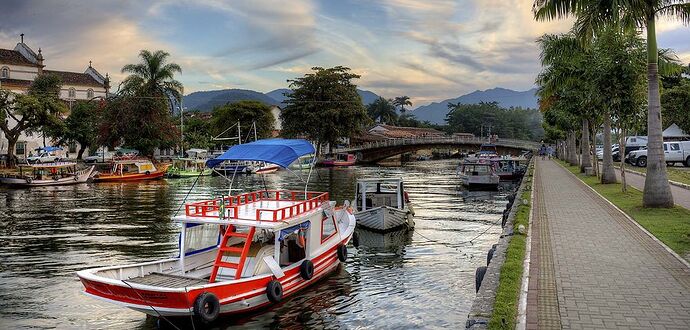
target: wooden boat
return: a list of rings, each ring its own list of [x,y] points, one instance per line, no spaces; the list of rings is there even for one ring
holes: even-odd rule
[[[494,190],[498,188],[500,177],[497,175],[494,167],[490,161],[485,159],[467,159],[462,162],[458,169],[458,174],[461,180],[461,184],[471,189],[490,189]]]
[[[322,160],[319,165],[327,167],[352,166],[356,163],[356,156],[352,154],[346,153],[337,153],[333,157]]]
[[[414,212],[410,205],[408,196],[403,187],[403,182],[401,178],[396,178],[380,179],[359,179],[356,184],[354,201],[355,207],[355,216],[359,225],[372,230],[383,231],[387,231],[402,228],[414,228],[414,222],[413,218]]]
[[[183,158],[177,158],[179,159],[174,159],[172,164],[167,170],[166,176],[170,178],[180,178],[189,177],[206,176],[211,175],[213,169],[206,168],[205,164],[206,160],[205,159]]]
[[[87,182],[92,176],[94,172],[94,166],[79,170],[77,168],[77,164],[73,162],[59,162],[55,163],[50,163],[19,165],[19,174],[0,177],[0,184],[3,184],[16,187],[56,186],[77,184]]]
[[[296,161],[290,165],[290,168],[299,169],[310,169],[315,163],[315,157],[312,155],[309,155],[301,157]]]
[[[169,164],[160,164],[157,168],[149,159],[129,159],[113,161],[111,171],[97,174],[94,178],[94,181],[99,182],[139,181],[142,180],[153,180],[162,178],[166,173]]]
[[[502,157],[500,158],[495,158],[490,160],[492,164],[496,170],[496,173],[499,177],[501,181],[509,181],[516,180],[523,176],[525,172],[527,161],[527,159],[523,157]]]
[[[174,217],[173,221],[181,224],[178,256],[170,259],[120,266],[100,267],[77,272],[87,295],[154,316],[193,316],[205,323],[212,322],[221,314],[243,313],[276,304],[286,297],[298,293],[336,269],[347,257],[346,245],[352,237],[356,222],[348,207],[334,208],[334,202],[329,201],[329,194],[305,191],[258,191],[185,204],[185,214]],[[226,160],[246,160],[251,157],[258,161],[272,162],[284,167],[306,152],[313,152],[313,146],[306,141],[276,139],[258,141],[233,147],[218,158],[210,160],[206,166],[213,167]]]

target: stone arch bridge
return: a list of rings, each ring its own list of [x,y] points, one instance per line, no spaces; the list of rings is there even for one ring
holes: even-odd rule
[[[332,151],[335,153],[353,153],[357,155],[357,161],[364,163],[375,163],[388,158],[402,154],[419,150],[441,148],[456,148],[466,150],[474,150],[478,151],[481,145],[485,143],[491,143],[497,146],[499,154],[512,154],[516,155],[529,150],[533,151],[538,149],[540,145],[538,142],[512,139],[493,139],[473,137],[426,137],[420,138],[389,139],[384,141],[378,141],[366,143],[361,145],[344,148],[337,148]]]

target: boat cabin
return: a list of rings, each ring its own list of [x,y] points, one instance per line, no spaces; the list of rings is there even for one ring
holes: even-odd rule
[[[56,163],[37,164],[29,165],[24,164],[19,166],[19,177],[29,177],[35,180],[43,180],[52,179],[56,180],[62,178],[74,176],[77,171],[77,163],[71,162],[60,162]]]
[[[139,159],[140,160],[117,161],[113,162],[111,170],[111,175],[119,175],[121,176],[129,174],[149,174],[157,171],[155,165],[151,161],[147,160],[143,160]]]
[[[334,160],[338,162],[355,162],[356,160],[356,158],[354,154],[344,153],[337,153],[333,158]]]
[[[355,194],[355,203],[356,211],[359,212],[378,207],[385,206],[401,209],[405,207],[406,198],[403,186],[403,182],[401,178],[377,178],[373,179],[358,179]]]
[[[194,159],[202,159],[204,160],[208,158],[208,150],[202,149],[193,148],[185,151],[187,158]]]
[[[480,162],[470,162],[461,164],[459,172],[463,175],[468,176],[484,176],[494,174],[495,170],[492,164],[488,163]]]

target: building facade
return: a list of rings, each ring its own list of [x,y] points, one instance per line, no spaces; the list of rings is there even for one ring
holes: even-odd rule
[[[6,49],[0,48],[0,88],[16,93],[26,94],[33,81],[40,75],[51,74],[58,76],[62,81],[62,85],[59,97],[71,108],[72,104],[77,101],[83,101],[108,97],[110,83],[108,75],[103,76],[96,69],[92,67],[91,62],[83,73],[45,69],[45,61],[40,48],[35,52],[25,43],[22,34],[21,41],[12,49]],[[15,147],[15,154],[20,158],[25,158],[31,152],[44,145],[44,137],[39,133],[31,135],[22,134]],[[8,153],[8,143],[2,131],[0,131],[0,154]],[[68,146],[66,152],[73,152],[79,147],[75,144]],[[14,122],[10,119],[9,126],[13,127]],[[51,144],[53,141],[46,140],[45,144]]]

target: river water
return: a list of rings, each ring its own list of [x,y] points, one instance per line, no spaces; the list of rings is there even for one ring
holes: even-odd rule
[[[384,235],[358,230],[360,247],[350,247],[347,264],[328,277],[301,293],[268,310],[247,315],[222,318],[214,326],[221,329],[238,327],[257,328],[462,328],[474,296],[474,270],[486,263],[486,253],[500,234],[501,213],[507,204],[506,195],[513,185],[504,185],[499,192],[470,192],[462,190],[455,174],[455,161],[426,161],[409,163],[401,167],[359,167],[318,170],[312,177],[310,190],[328,191],[339,204],[353,197],[356,179],[366,177],[403,177],[416,213],[414,232],[398,232]],[[0,329],[43,328],[155,329],[156,320],[139,313],[84,296],[75,272],[85,268],[149,261],[176,255],[178,227],[170,219],[196,180],[190,178],[137,183],[87,184],[73,186],[16,190],[0,188]],[[235,186],[248,191],[252,189],[302,189],[306,172],[280,172],[263,176],[241,176]],[[188,197],[189,201],[205,199],[227,191],[227,182],[221,177],[200,178]]]

